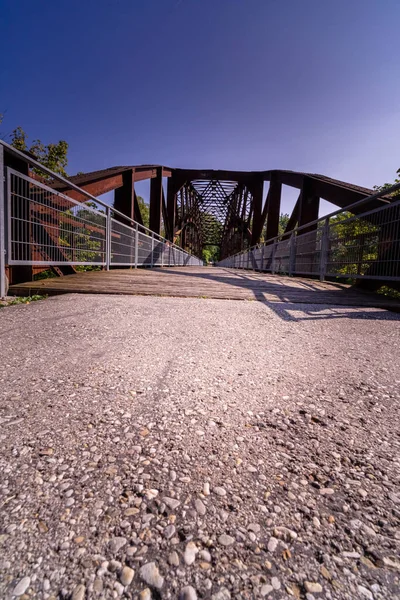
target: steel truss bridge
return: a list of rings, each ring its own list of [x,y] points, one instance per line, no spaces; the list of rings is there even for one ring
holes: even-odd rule
[[[400,199],[396,194],[400,185],[380,193],[321,175],[283,170],[249,171],[182,169],[155,165],[121,166],[64,178],[44,168],[29,155],[0,142],[0,178],[5,182],[0,187],[0,253],[1,295],[5,294],[6,285],[30,280],[41,270],[50,268],[59,275],[68,275],[87,265],[101,269],[144,266],[200,266],[203,248],[218,246],[222,266],[251,269],[275,273],[361,279],[376,286],[386,282],[395,287],[400,285]],[[296,188],[299,194],[285,231],[278,231],[283,185]],[[149,228],[145,227],[134,184],[145,180],[150,181]],[[338,207],[338,211],[327,217],[318,219],[321,198]],[[112,207],[103,203],[98,197],[113,190],[115,196]]]

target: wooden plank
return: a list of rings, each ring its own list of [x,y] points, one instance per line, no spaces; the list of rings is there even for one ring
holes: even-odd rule
[[[83,272],[58,278],[23,283],[10,286],[10,294],[18,295],[76,293],[149,295],[246,300],[259,300],[269,303],[291,303],[322,304],[344,306],[375,307],[400,310],[400,302],[372,293],[364,292],[345,284],[322,282],[310,279],[290,278],[281,276],[220,268],[192,267],[171,267],[148,269],[117,269],[109,271],[101,271]]]

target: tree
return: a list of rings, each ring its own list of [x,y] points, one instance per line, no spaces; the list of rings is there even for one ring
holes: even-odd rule
[[[374,190],[379,191],[384,191],[392,186],[400,183],[400,167],[396,172],[396,177],[393,183],[386,183],[381,186],[374,186]],[[400,190],[392,193],[391,196],[400,196]]]
[[[28,148],[27,139],[27,135],[20,125],[11,133],[11,145],[18,150],[30,152],[35,158],[39,162],[49,169],[67,178],[66,168],[68,161],[67,155],[68,151],[68,144],[65,140],[61,140],[57,143],[52,143],[45,145],[38,139],[33,141],[32,145]],[[36,170],[43,178],[50,179],[48,175]]]
[[[141,196],[137,196],[137,199],[142,219],[143,223],[145,227],[149,228],[149,206]]]

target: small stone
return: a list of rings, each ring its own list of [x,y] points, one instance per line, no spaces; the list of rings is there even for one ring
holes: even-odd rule
[[[134,570],[128,566],[124,566],[122,570],[120,577],[121,582],[124,586],[128,586],[132,582],[134,575]]]
[[[163,534],[166,539],[169,539],[173,537],[176,531],[175,525],[171,524],[164,529]]]
[[[164,578],[160,574],[156,563],[152,562],[144,565],[140,568],[140,576],[142,580],[150,586],[157,589],[161,589],[164,583]]]
[[[133,516],[137,515],[140,511],[139,509],[135,507],[131,507],[126,510],[124,514],[126,517]]]
[[[261,528],[259,524],[255,523],[250,523],[247,527],[248,531],[251,531],[257,534],[258,533],[260,532]]]
[[[195,560],[198,549],[195,543],[193,542],[189,542],[186,546],[184,554],[184,560],[186,564],[186,565],[190,566]]]
[[[29,587],[31,581],[30,577],[23,577],[15,587],[12,593],[15,596],[20,596],[24,594]]]
[[[179,597],[180,600],[197,600],[197,594],[195,589],[191,586],[185,586],[181,591]]]
[[[117,582],[114,583],[114,588],[119,596],[123,596],[122,595],[124,592],[124,587],[121,583]]]
[[[211,596],[211,600],[230,600],[231,596],[231,595],[228,589],[224,587],[217,592]]]
[[[71,497],[70,497],[66,499],[65,504],[66,507],[72,506],[75,502],[75,500]]]
[[[329,581],[332,580],[332,577],[330,573],[323,564],[320,568],[320,572],[323,577]]]
[[[196,499],[194,503],[195,504],[195,508],[197,512],[199,515],[204,516],[206,513],[206,507],[202,501],[200,500],[202,499]]]
[[[276,549],[278,545],[278,539],[274,538],[276,537],[271,537],[268,543],[267,547],[269,552],[274,552]]]
[[[330,488],[321,488],[319,491],[321,495],[330,495],[334,494],[334,489]]]
[[[109,543],[109,547],[111,552],[113,553],[117,553],[122,547],[126,545],[127,541],[127,539],[123,537],[114,537]]]
[[[358,491],[360,496],[363,498],[366,498],[368,495],[368,493],[363,489],[361,487]]]
[[[260,592],[263,597],[266,596],[272,592],[273,592],[273,586],[268,584],[266,584],[262,586]]]
[[[346,558],[351,558],[356,559],[360,558],[360,554],[358,552],[354,551],[344,551],[343,553],[342,551],[342,556],[344,556]]]
[[[176,499],[168,497],[163,497],[163,501],[167,506],[170,510],[174,510],[180,505],[180,501]]]
[[[203,486],[203,493],[205,496],[209,496],[210,494],[210,486],[209,482],[205,482]]]
[[[222,487],[216,487],[215,489],[214,487],[214,492],[219,496],[224,497],[222,496],[226,496],[226,490]]]
[[[218,538],[219,543],[224,546],[228,546],[232,545],[235,541],[235,539],[229,535],[223,534]]]
[[[139,600],[151,600],[152,596],[151,592],[149,588],[146,588],[140,592],[139,596]]]
[[[85,596],[86,589],[84,585],[82,584],[80,584],[75,587],[75,588],[72,595],[71,600],[84,600]]]
[[[369,600],[373,600],[373,596],[372,592],[363,586],[359,585],[358,588],[359,593],[363,596]]]
[[[169,554],[168,559],[169,564],[173,566],[179,566],[180,562],[178,553],[175,551],[174,551]]]
[[[281,584],[280,580],[276,577],[272,577],[271,580],[271,584],[273,588],[273,589],[278,590],[281,588]]]
[[[93,585],[93,589],[96,593],[100,594],[103,590],[103,582],[101,578],[98,577],[94,580]]]
[[[199,554],[200,558],[201,558],[205,561],[209,563],[211,562],[211,555],[209,551],[205,550],[201,550]]]
[[[320,520],[316,517],[313,517],[312,521],[315,528],[319,529],[321,528],[321,524]]]
[[[311,582],[305,581],[304,584],[306,591],[312,594],[317,593],[321,593],[323,590],[322,586],[317,582]]]

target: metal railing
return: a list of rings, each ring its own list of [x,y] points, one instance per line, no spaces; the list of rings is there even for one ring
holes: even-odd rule
[[[384,281],[400,281],[400,197],[394,196],[390,202],[388,195],[400,190],[400,183],[376,193],[348,207],[266,241],[220,261],[217,265],[226,267],[248,269],[280,274],[308,276],[315,276],[323,280],[327,277],[351,279],[378,279]],[[382,198],[385,204],[372,210],[366,210],[371,203]]]
[[[81,265],[109,268],[113,266],[145,267],[166,266],[202,266],[203,261],[123,214],[62,177],[52,172],[24,154],[1,142],[0,147],[0,297],[4,297],[6,292],[5,265],[46,265],[50,266]],[[37,169],[56,180],[64,182],[87,200],[80,202],[55,190],[41,177],[31,177],[4,165],[3,154],[4,147]]]

